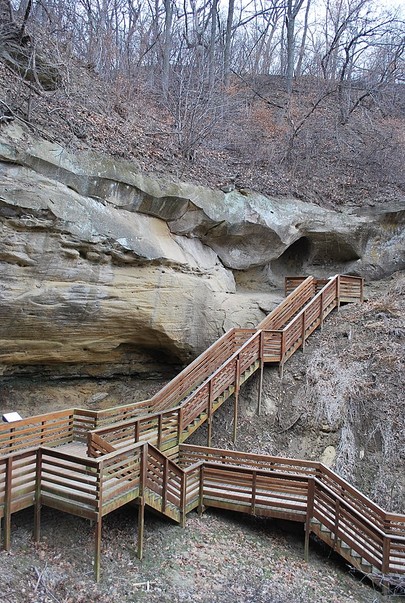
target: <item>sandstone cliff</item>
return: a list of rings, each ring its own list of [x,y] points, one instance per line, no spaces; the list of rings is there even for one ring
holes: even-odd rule
[[[254,326],[277,299],[275,288],[287,273],[312,273],[320,276],[345,271],[375,279],[405,267],[404,236],[405,200],[402,207],[376,207],[337,213],[295,199],[266,197],[247,190],[226,193],[185,183],[170,182],[137,172],[131,164],[85,153],[72,156],[62,147],[37,138],[14,123],[0,130],[0,374],[101,375],[142,372],[162,362],[184,363],[204,349],[230,326]]]

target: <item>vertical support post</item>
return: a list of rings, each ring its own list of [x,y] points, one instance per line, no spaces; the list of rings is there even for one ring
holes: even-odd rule
[[[139,500],[138,509],[138,526],[137,549],[137,556],[140,561],[143,557],[143,552],[144,530],[144,510],[145,504],[144,497],[140,496]]]
[[[204,467],[203,463],[201,463],[200,468],[200,476],[199,491],[198,516],[202,516],[204,509],[203,501],[204,485]]]
[[[341,288],[340,277],[341,279],[340,275],[337,275],[336,278],[336,291],[337,309],[339,310],[341,304],[340,297],[341,292],[340,291]]]
[[[320,296],[320,328],[321,332],[323,328],[323,316],[324,308],[323,291]]]
[[[104,464],[102,460],[97,467],[97,510],[95,528],[95,545],[94,568],[94,573],[95,581],[98,582],[100,578],[101,547],[102,527],[102,512],[103,484]]]
[[[263,382],[264,360],[264,339],[265,335],[262,330],[260,333],[260,352],[259,354],[260,366],[258,392],[258,397],[257,414],[260,416],[261,411],[262,397]]]
[[[157,448],[160,450],[162,442],[162,414],[161,412],[158,416],[157,427],[158,432],[157,437]]]
[[[252,485],[251,504],[251,512],[254,516],[255,514],[256,492],[257,473],[258,472],[254,471],[253,470],[252,477]]]
[[[309,542],[311,527],[311,521],[313,514],[314,500],[315,486],[315,482],[313,477],[309,477],[308,480],[307,506],[307,510],[305,526],[305,533],[304,554],[304,558],[305,562],[308,562],[309,556]]]
[[[162,513],[164,513],[166,509],[167,495],[168,473],[169,465],[169,460],[165,455],[163,463],[163,474],[162,495],[162,500],[161,509]]]
[[[364,278],[361,278],[360,283],[360,303],[363,303],[364,301]]]
[[[213,385],[212,378],[209,382],[208,406],[208,415],[207,436],[207,447],[211,447],[212,435],[212,401],[213,395],[212,391],[213,389]]]
[[[96,520],[95,529],[95,545],[94,568],[94,578],[96,582],[99,582],[100,576],[100,571],[101,549],[102,522],[102,517],[100,513],[99,513]]]
[[[240,382],[240,359],[239,354],[236,359],[235,376],[235,383],[234,402],[234,406],[233,429],[233,443],[237,442],[236,441],[237,433],[238,409],[239,398]]]
[[[36,453],[36,467],[35,490],[34,515],[34,541],[39,543],[40,537],[40,531],[41,509],[41,485],[42,463],[42,450],[39,448]]]
[[[302,347],[302,351],[306,350],[305,349],[305,344],[306,326],[306,313],[304,310],[302,313]]]
[[[186,500],[187,488],[186,473],[183,471],[181,475],[181,485],[180,502],[181,508],[180,512],[181,516],[181,527],[184,528],[186,523]]]
[[[135,424],[135,443],[139,442],[140,434],[140,421],[137,421]]]
[[[12,485],[13,457],[9,456],[6,460],[5,492],[4,531],[4,547],[3,547],[6,551],[10,551],[11,535],[11,513]]]
[[[183,406],[180,406],[178,412],[178,445],[180,445],[181,441],[181,437],[183,429]]]

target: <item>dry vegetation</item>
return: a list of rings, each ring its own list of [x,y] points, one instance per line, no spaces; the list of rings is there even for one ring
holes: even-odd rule
[[[228,90],[204,101],[198,98],[181,107],[182,115],[176,117],[157,92],[142,77],[130,82],[121,76],[109,85],[86,65],[71,58],[66,62],[58,50],[63,83],[54,91],[40,90],[27,83],[0,61],[0,118],[25,122],[39,136],[59,143],[72,150],[88,150],[131,161],[136,168],[176,179],[187,180],[214,187],[230,183],[241,189],[250,188],[272,196],[289,195],[330,207],[339,207],[345,204],[361,205],[403,198],[405,183],[402,167],[405,161],[405,141],[403,136],[405,115],[405,86],[393,85],[366,109],[361,109],[344,125],[337,118],[338,104],[336,93],[325,94],[324,83],[314,78],[302,78],[295,84],[288,114],[285,109],[286,93],[283,77],[259,76],[241,79],[235,75]]]

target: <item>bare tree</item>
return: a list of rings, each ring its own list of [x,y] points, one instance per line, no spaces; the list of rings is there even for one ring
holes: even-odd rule
[[[286,62],[286,77],[287,93],[290,97],[292,90],[293,78],[294,74],[295,54],[295,26],[297,17],[303,4],[304,0],[287,0],[285,20],[286,22],[286,55],[287,53]]]
[[[228,7],[226,26],[225,36],[224,53],[224,84],[226,89],[229,85],[230,77],[230,62],[231,58],[232,30],[234,16],[235,0],[229,0]]]

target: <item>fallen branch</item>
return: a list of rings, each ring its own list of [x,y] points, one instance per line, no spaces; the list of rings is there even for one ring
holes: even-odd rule
[[[43,590],[44,589],[46,593],[46,594],[50,596],[56,603],[61,603],[61,602],[53,593],[46,584],[43,578],[45,572],[47,568],[46,564],[45,567],[41,572],[37,567],[33,567],[38,579],[35,589],[36,592],[42,581]]]

